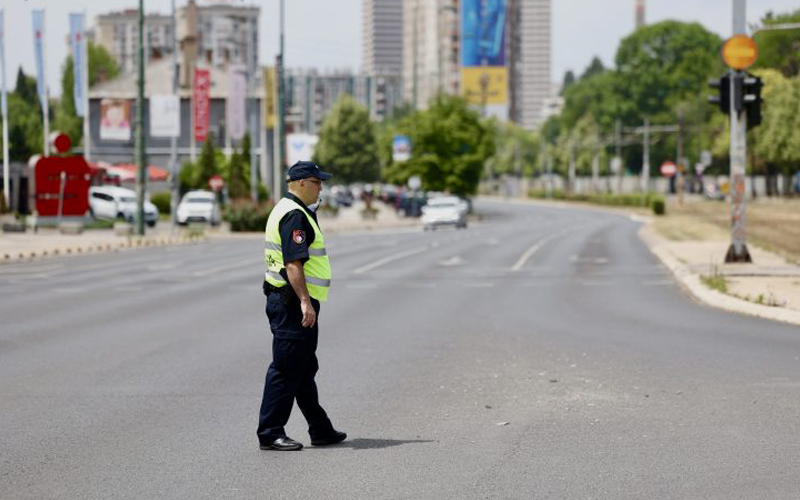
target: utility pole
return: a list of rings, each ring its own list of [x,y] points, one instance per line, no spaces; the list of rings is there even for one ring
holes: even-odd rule
[[[255,57],[254,42],[255,31],[253,22],[247,30],[248,39],[247,44],[247,52],[248,56],[247,93],[250,104],[249,109],[250,133],[250,189],[251,199],[254,203],[258,201],[258,172],[256,164],[256,149],[255,151],[256,138],[260,137],[258,130],[256,113],[255,80],[257,62]]]
[[[173,230],[176,226],[177,221],[176,216],[179,192],[179,177],[177,157],[177,145],[178,137],[174,136],[170,138],[170,159],[171,181],[172,192],[170,205],[171,207],[171,221]],[[176,13],[175,0],[171,0],[171,12],[172,16],[171,23],[171,29],[173,38],[172,51],[173,80],[172,85],[172,92],[178,99],[178,115],[180,121],[180,105],[181,103],[179,93],[179,70],[177,53],[178,49],[176,23]]]
[[[643,161],[641,181],[642,189],[645,193],[649,192],[650,160],[650,153],[649,149],[650,145],[650,122],[649,117],[645,119],[643,135]]]
[[[279,49],[279,53],[277,57],[276,65],[278,96],[278,103],[277,110],[278,118],[276,140],[278,144],[278,160],[273,172],[274,186],[273,199],[276,204],[279,201],[283,194],[284,189],[283,176],[284,169],[286,168],[285,133],[285,100],[284,77],[284,0],[280,0],[280,10],[279,14],[280,20]]]
[[[741,82],[744,78],[744,72],[740,70],[733,70],[730,80],[730,159],[731,193],[731,244],[725,257],[725,263],[738,262],[752,262],[746,243],[745,220],[745,191],[747,114],[744,110],[738,109],[736,96],[741,87]],[[733,0],[733,35],[746,34],[746,0]]]
[[[136,182],[137,194],[137,202],[136,231],[139,236],[144,235],[144,206],[145,184],[145,152],[143,119],[144,95],[144,0],[139,0],[138,25],[138,58],[137,65],[138,69],[137,86],[136,134],[136,152],[137,174]]]
[[[616,119],[615,136],[616,147],[615,156],[615,174],[617,178],[617,192],[621,192],[622,188],[622,156],[621,158],[622,150],[622,139],[621,135],[622,131],[621,119]]]
[[[88,49],[88,41],[86,37],[87,30],[86,25],[88,18],[84,9],[83,16],[83,31],[81,34],[83,42],[82,47],[82,52],[83,62],[82,66],[83,94],[83,110],[84,108],[83,125],[84,160],[88,162],[91,161],[91,145],[90,128],[89,91],[90,87],[88,67],[89,66]]]

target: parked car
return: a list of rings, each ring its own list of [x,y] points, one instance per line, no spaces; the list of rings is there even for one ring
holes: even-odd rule
[[[221,218],[221,212],[214,193],[210,191],[198,190],[187,192],[180,201],[176,211],[176,220],[178,224],[183,225],[193,222],[204,222],[216,226],[220,224]]]
[[[132,190],[126,188],[111,186],[94,186],[89,189],[90,214],[93,218],[100,219],[122,220],[132,223],[136,220],[137,204],[137,194]],[[155,226],[158,220],[159,214],[157,207],[145,198],[144,207],[144,218],[147,225],[151,227]]]
[[[405,217],[419,217],[422,213],[422,207],[424,207],[428,201],[424,194],[411,192],[407,192],[402,194],[397,205],[397,210]]]
[[[443,196],[429,199],[426,205],[422,209],[422,213],[421,220],[424,230],[431,230],[444,225],[452,225],[458,228],[467,228],[467,203],[459,198],[454,196]]]

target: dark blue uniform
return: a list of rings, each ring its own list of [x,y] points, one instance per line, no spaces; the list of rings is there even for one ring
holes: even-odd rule
[[[278,438],[286,436],[284,426],[288,421],[295,399],[309,426],[311,440],[332,434],[333,427],[326,413],[319,403],[315,376],[319,367],[316,355],[320,302],[312,298],[311,302],[317,315],[317,320],[311,329],[301,326],[302,316],[300,302],[289,283],[280,289],[271,288],[265,281],[266,311],[273,336],[273,360],[267,371],[257,434],[261,444],[266,445]],[[284,216],[279,225],[284,263],[300,260],[304,263],[309,259],[309,248],[315,237],[314,229],[303,212],[294,210]],[[316,222],[316,214],[308,209],[300,199],[290,193],[286,196],[299,204]],[[284,269],[282,275],[288,281]]]

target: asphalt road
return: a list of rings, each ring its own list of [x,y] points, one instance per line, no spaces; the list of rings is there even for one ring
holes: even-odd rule
[[[0,266],[0,499],[234,499],[243,498],[450,499],[613,498],[796,499],[800,493],[800,330],[796,327],[713,310],[691,301],[637,238],[638,224],[622,216],[580,209],[559,209],[484,202],[475,205],[487,217],[466,230],[406,231],[328,236],[335,283],[320,316],[320,398],[337,427],[351,435],[343,445],[288,453],[260,451],[254,432],[271,342],[260,291],[262,244],[259,237]],[[308,445],[304,421],[295,408],[287,432]]]

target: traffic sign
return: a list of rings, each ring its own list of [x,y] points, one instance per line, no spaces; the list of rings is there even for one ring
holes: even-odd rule
[[[677,172],[677,167],[675,163],[667,161],[663,163],[660,167],[660,171],[662,175],[666,177],[670,177],[674,176]]]
[[[743,70],[748,68],[756,61],[758,54],[757,45],[753,39],[745,35],[740,34],[730,38],[723,44],[722,51],[723,61],[730,67],[737,70]]]
[[[225,184],[224,180],[220,175],[215,175],[210,177],[208,182],[209,186],[212,190],[216,192],[220,191],[224,188]]]

